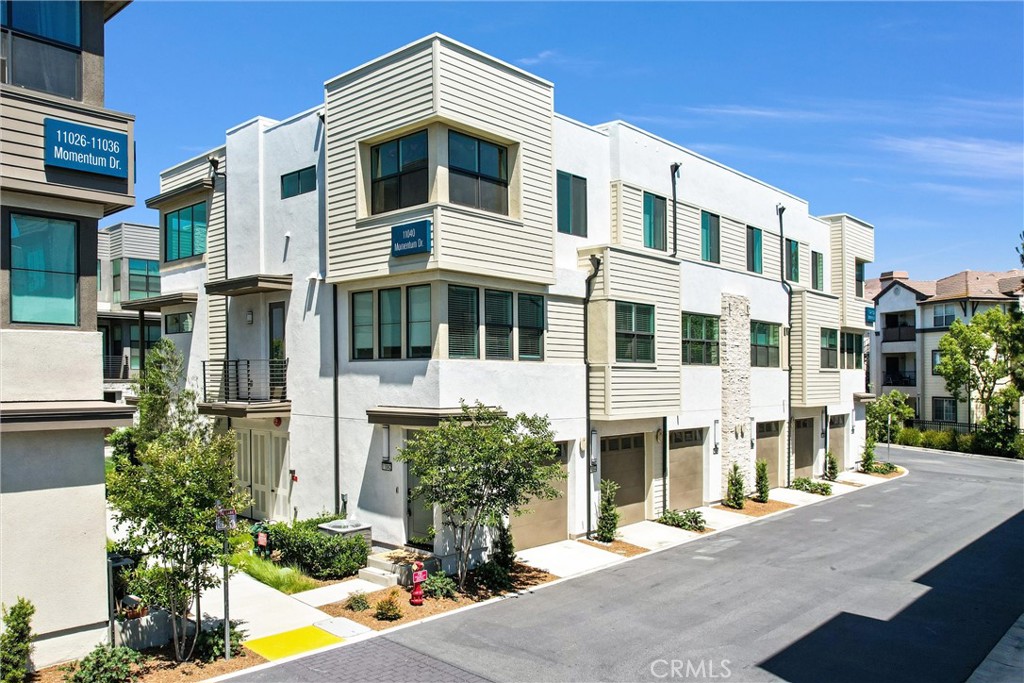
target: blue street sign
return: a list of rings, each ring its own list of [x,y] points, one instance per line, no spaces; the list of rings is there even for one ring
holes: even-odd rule
[[[873,307],[865,307],[865,324],[874,324],[876,320],[876,309]]]
[[[128,178],[128,140],[126,134],[58,119],[44,118],[45,165],[65,168],[90,173],[124,178]]]
[[[421,253],[431,253],[431,223],[429,219],[392,227],[392,256],[403,256]]]

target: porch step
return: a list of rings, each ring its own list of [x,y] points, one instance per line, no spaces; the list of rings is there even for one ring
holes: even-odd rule
[[[368,566],[359,570],[358,574],[358,578],[384,587],[389,587],[398,585],[398,576],[391,572]]]
[[[370,555],[367,560],[367,568],[371,568],[381,572],[393,574],[397,577],[398,583],[407,586],[411,585],[413,567],[412,563],[417,560],[423,562],[425,569],[432,573],[440,571],[441,564],[439,559],[427,553],[403,551],[398,550]]]

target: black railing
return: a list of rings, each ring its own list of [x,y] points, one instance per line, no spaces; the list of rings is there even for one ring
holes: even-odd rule
[[[126,381],[138,374],[136,370],[131,370],[129,359],[125,354],[121,356],[103,356],[103,379],[112,381],[121,380]]]
[[[203,361],[204,377],[204,400],[209,403],[230,402],[257,402],[280,401],[287,399],[287,359],[234,359]]]
[[[916,371],[912,370],[906,370],[904,371],[889,373],[885,373],[883,381],[884,386],[916,386]]]
[[[882,339],[887,342],[904,341],[912,341],[916,340],[916,329],[912,326],[883,327],[882,334]]]
[[[978,423],[952,422],[929,420],[923,420],[913,419],[905,422],[905,426],[921,430],[944,431],[953,431],[959,434],[964,434],[976,432],[978,428]]]

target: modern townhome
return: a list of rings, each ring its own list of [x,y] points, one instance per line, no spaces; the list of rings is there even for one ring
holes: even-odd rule
[[[98,328],[102,335],[104,399],[120,402],[131,392],[131,380],[136,377],[140,368],[141,353],[160,339],[161,317],[158,312],[134,312],[122,308],[121,304],[160,295],[159,229],[155,226],[142,225],[131,223],[119,223],[100,230],[98,236],[97,271],[96,276],[98,300],[97,306]]]
[[[128,2],[4,2],[0,3],[0,39],[3,51],[0,91],[0,361],[0,434],[3,450],[0,475],[0,601],[11,606],[20,595],[35,604],[33,663],[42,666],[81,656],[106,639],[109,620],[105,542],[104,429],[132,424],[132,409],[103,401],[102,336],[97,327],[97,224],[100,219],[134,204],[134,116],[104,109],[104,27]]]
[[[238,477],[254,494],[249,516],[288,519],[336,509],[371,526],[374,540],[388,545],[414,544],[448,553],[435,513],[407,499],[416,482],[395,456],[419,432],[458,412],[462,400],[550,417],[567,474],[561,499],[536,503],[511,524],[519,549],[582,535],[594,527],[599,479],[616,480],[623,525],[722,499],[726,470],[738,463],[752,487],[755,458],[767,459],[774,486],[822,472],[827,449],[851,468],[861,451],[865,394],[862,345],[872,307],[863,290],[863,265],[873,259],[873,226],[848,215],[812,216],[806,201],[625,123],[589,125],[555,114],[552,83],[441,35],[432,35],[326,81],[324,103],[284,121],[255,118],[227,131],[224,145],[162,172],[160,194],[146,204],[161,211],[161,297],[134,303],[189,325],[192,331],[169,335],[188,355],[191,379],[204,396],[201,408],[239,436]]]
[[[871,351],[870,383],[878,394],[897,390],[907,395],[919,420],[954,425],[976,421],[979,415],[976,404],[969,408],[966,401],[957,401],[949,392],[942,377],[934,371],[940,360],[939,342],[956,319],[968,324],[974,316],[995,306],[1006,312],[1024,302],[1024,269],[1003,272],[973,271],[967,270],[936,280],[911,280],[907,271],[890,271],[868,282],[868,293],[875,303],[877,312]]]

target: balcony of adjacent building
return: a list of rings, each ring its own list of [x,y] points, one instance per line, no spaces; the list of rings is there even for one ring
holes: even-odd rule
[[[230,359],[216,359],[203,361],[203,375],[202,398],[199,404],[199,413],[230,417],[286,417],[290,415],[291,406],[288,394],[288,358],[257,359],[247,358]]]
[[[916,354],[882,354],[882,387],[916,388],[917,384],[916,363]]]
[[[916,319],[914,310],[892,313],[886,313],[884,318],[882,330],[882,342],[912,342],[916,341]]]

